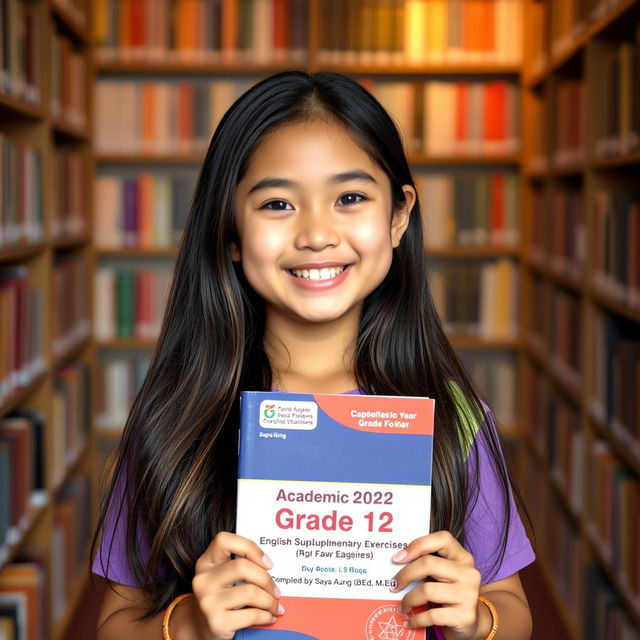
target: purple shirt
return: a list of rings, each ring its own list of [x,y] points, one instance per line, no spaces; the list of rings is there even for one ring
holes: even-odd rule
[[[497,472],[487,449],[486,438],[477,431],[467,458],[467,467],[472,478],[475,474],[476,458],[474,449],[478,452],[479,488],[477,499],[467,513],[465,524],[466,549],[474,556],[476,568],[480,571],[483,584],[507,578],[534,561],[535,556],[511,494],[510,499],[511,507],[510,528],[503,559],[500,564],[495,565],[502,541],[501,533],[504,514]],[[139,587],[128,566],[126,555],[123,517],[116,523],[117,511],[113,507],[108,514],[100,548],[94,559],[92,568],[93,572],[121,584]],[[490,428],[496,429],[494,418],[489,408],[483,405],[488,417]],[[148,545],[141,535],[140,554],[148,556]],[[109,542],[113,535],[112,545],[109,555]],[[115,494],[122,497],[122,488]],[[438,629],[438,638],[445,638]]]

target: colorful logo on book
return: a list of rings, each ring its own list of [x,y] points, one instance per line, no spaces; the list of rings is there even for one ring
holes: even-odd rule
[[[264,407],[264,411],[263,413],[266,418],[271,419],[275,417],[275,404],[265,404]]]
[[[416,635],[416,630],[408,627],[409,616],[403,615],[398,609],[397,605],[383,605],[374,610],[367,621],[366,626],[367,640],[413,640]]]

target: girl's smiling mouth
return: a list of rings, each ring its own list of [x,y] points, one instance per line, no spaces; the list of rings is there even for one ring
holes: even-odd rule
[[[286,271],[293,279],[297,285],[307,289],[329,288],[342,282],[345,278],[351,265],[347,264],[335,264],[330,266],[322,265],[302,265],[294,268],[286,269]]]

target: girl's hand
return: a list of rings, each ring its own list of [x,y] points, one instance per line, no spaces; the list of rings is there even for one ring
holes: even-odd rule
[[[419,538],[410,543],[406,548],[393,556],[393,562],[407,564],[396,575],[397,586],[393,591],[400,591],[412,582],[424,581],[406,594],[400,604],[401,610],[406,613],[416,607],[423,605],[438,605],[411,617],[409,623],[411,628],[438,625],[446,629],[446,633],[448,640],[470,640],[476,637],[478,626],[478,598],[481,581],[480,572],[476,569],[473,556],[461,546],[457,540],[447,531],[440,531]]]
[[[202,630],[207,640],[231,640],[237,630],[255,625],[264,625],[273,623],[278,615],[285,611],[278,603],[280,592],[267,571],[272,567],[272,562],[255,543],[248,539],[229,532],[219,532],[209,546],[196,562],[196,572],[192,582],[193,593],[202,613]],[[242,557],[231,558],[232,554]]]

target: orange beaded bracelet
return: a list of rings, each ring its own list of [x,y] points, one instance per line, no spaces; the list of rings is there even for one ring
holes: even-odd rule
[[[163,619],[162,626],[163,636],[163,640],[172,640],[169,630],[169,623],[171,615],[174,609],[179,603],[188,598],[193,597],[193,593],[184,593],[175,598],[169,605],[166,610]]]
[[[492,616],[492,627],[489,633],[484,640],[493,640],[498,630],[499,619],[497,611],[493,603],[489,600],[483,596],[479,596],[479,600],[485,604],[489,610]]]

